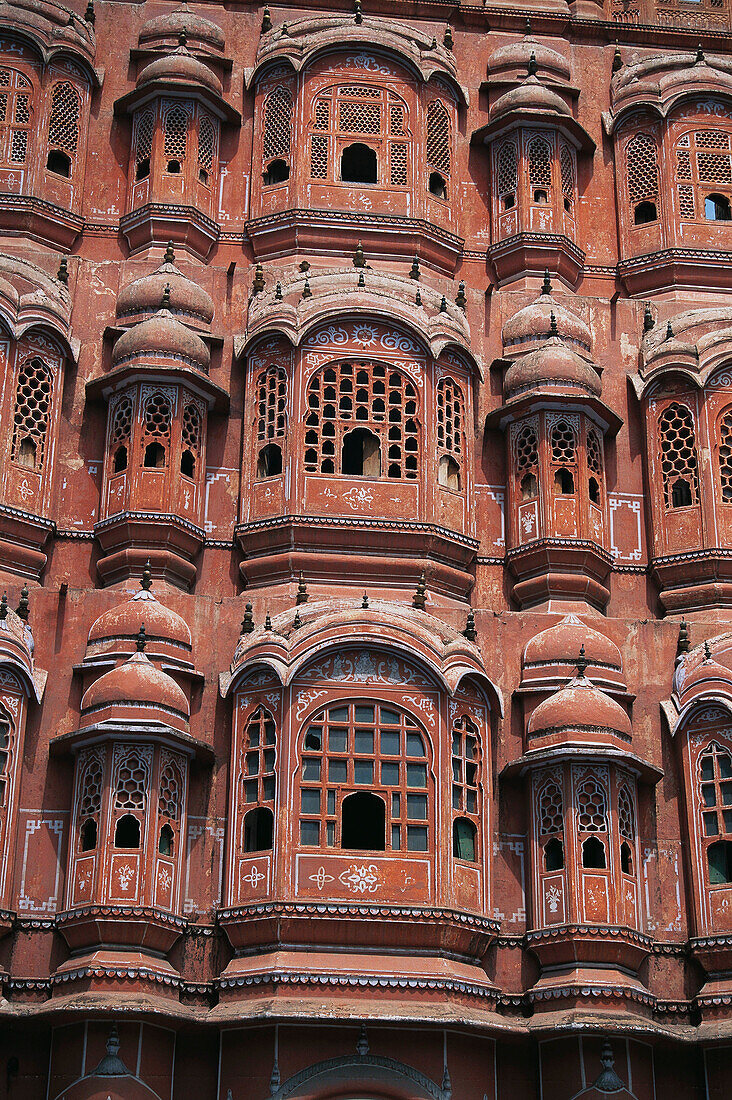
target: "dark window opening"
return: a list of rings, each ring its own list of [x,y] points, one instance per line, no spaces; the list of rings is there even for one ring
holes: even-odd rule
[[[445,179],[437,172],[432,172],[429,177],[428,187],[430,194],[443,200],[447,200],[447,188]]]
[[[172,857],[174,853],[174,835],[172,827],[166,823],[161,829],[159,837],[158,848],[158,853],[167,856]]]
[[[140,823],[137,818],[130,814],[126,814],[117,821],[115,829],[114,846],[121,849],[140,849]]]
[[[620,851],[621,859],[621,869],[624,874],[632,875],[633,871],[632,851],[630,845],[626,842],[622,842]]]
[[[379,477],[381,473],[381,465],[380,442],[377,436],[365,429],[359,428],[345,434],[343,438],[341,460],[341,471],[344,475],[353,476],[364,476]]]
[[[95,850],[97,846],[97,823],[95,819],[91,818],[87,818],[82,825],[80,832],[80,842],[81,852],[86,852]]]
[[[21,441],[17,451],[16,460],[19,465],[29,469],[35,469],[37,458],[36,442],[30,437],[26,436]]]
[[[726,196],[718,194],[713,194],[705,198],[705,219],[712,221],[728,221],[732,220],[732,209],[730,205],[730,201]]]
[[[460,469],[458,464],[451,456],[443,455],[440,460],[438,471],[438,483],[442,486],[455,490],[460,490]]]
[[[184,475],[190,478],[193,478],[195,473],[195,457],[190,449],[186,449],[181,453],[180,468],[180,472]]]
[[[538,484],[536,475],[532,473],[526,473],[521,481],[521,496],[523,500],[534,499],[538,493]]]
[[[566,196],[563,201],[564,203],[564,208],[566,212],[571,213],[572,206],[571,202]]]
[[[555,837],[549,840],[544,847],[544,868],[547,872],[563,870],[564,866],[564,851],[562,842],[559,838]]]
[[[71,174],[71,160],[68,155],[58,150],[51,150],[48,155],[46,168],[50,171],[65,178],[69,178]]]
[[[574,481],[573,474],[567,468],[559,468],[555,474],[554,481],[555,495],[570,495],[574,493]]]
[[[672,486],[671,503],[672,509],[690,506],[692,503],[692,496],[689,482],[679,477]]]
[[[645,224],[656,221],[658,216],[657,211],[656,204],[650,201],[643,201],[635,206],[634,211],[634,222],[636,225]]]
[[[290,169],[288,164],[282,159],[274,159],[268,166],[263,175],[263,185],[268,186],[286,182],[290,176]]]
[[[266,807],[259,807],[249,811],[244,817],[244,851],[249,852],[271,850],[273,846],[274,817],[272,811]]]
[[[599,483],[595,477],[590,477],[588,484],[588,492],[590,501],[598,505],[600,501],[600,496]]]
[[[582,845],[582,867],[590,869],[606,869],[606,857],[605,846],[598,838],[593,836],[585,840]]]
[[[199,180],[203,185],[208,185],[209,179],[209,174],[207,170],[200,168],[199,171]]]
[[[365,184],[373,184],[378,182],[377,159],[375,150],[362,143],[354,143],[343,150],[341,157],[341,181]]]
[[[709,872],[709,880],[711,885],[732,884],[732,842],[723,840],[711,844],[707,850],[707,856]]]
[[[165,467],[165,449],[159,442],[152,442],[145,448],[144,461],[144,467],[151,468],[161,469]]]
[[[356,792],[344,798],[342,805],[342,820],[341,845],[342,849],[381,851],[385,850],[385,827],[386,809],[384,801],[371,792]]]
[[[305,748],[313,751],[320,751],[322,743],[321,735],[319,731],[311,727],[306,734],[304,745]]]
[[[546,190],[542,189],[535,189],[533,193],[533,201],[538,204],[544,205],[548,203],[548,194]]]
[[[173,159],[168,161],[166,171],[170,174],[180,174],[182,170],[180,160]]]
[[[472,862],[476,862],[476,845],[477,831],[473,822],[464,818],[457,818],[453,824],[453,857]]]
[[[128,461],[128,454],[126,445],[122,445],[115,450],[113,468],[115,473],[124,471],[127,467]]]
[[[502,200],[503,204],[503,209],[506,210],[512,209],[515,205],[515,194],[511,193],[504,196]]]
[[[135,173],[135,181],[138,182],[148,178],[150,173],[150,158],[145,158],[137,163]]]
[[[257,478],[262,479],[278,475],[282,473],[282,452],[280,447],[275,444],[268,444],[260,450],[257,463]]]

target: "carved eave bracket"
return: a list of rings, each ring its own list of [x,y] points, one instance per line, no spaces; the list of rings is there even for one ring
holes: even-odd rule
[[[711,376],[729,363],[732,352],[732,307],[718,307],[711,309],[699,309],[687,311],[657,324],[645,334],[641,343],[639,373],[629,376],[639,401],[645,398],[662,377],[680,376],[696,389],[703,389]]]
[[[718,55],[697,60],[696,53],[673,55],[669,54],[651,57],[632,65],[621,68],[611,81],[611,109],[602,113],[603,126],[608,136],[612,135],[624,119],[632,112],[647,111],[664,120],[681,101],[701,95],[732,98],[732,60]]]
[[[96,39],[94,26],[65,5],[47,0],[5,0],[0,11],[0,20],[5,34],[14,35],[29,42],[38,50],[45,65],[54,60],[65,57],[77,63],[87,75],[93,86],[101,87],[104,77],[104,70],[95,68]]]
[[[469,91],[458,81],[457,66],[453,54],[431,36],[411,26],[402,25],[390,20],[367,16],[358,25],[352,17],[340,15],[319,17],[280,24],[261,36],[254,68],[245,71],[246,86],[251,87],[271,64],[287,62],[297,74],[323,53],[363,48],[395,56],[425,82],[438,75],[449,84],[464,107],[469,106]]]

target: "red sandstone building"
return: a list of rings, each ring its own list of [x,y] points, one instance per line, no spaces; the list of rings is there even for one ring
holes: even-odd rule
[[[544,0],[537,6],[347,3],[336,8],[164,0],[7,0],[0,9],[0,778],[0,1092],[13,1100],[602,1100],[721,1100],[732,1092],[732,26],[728,0]]]

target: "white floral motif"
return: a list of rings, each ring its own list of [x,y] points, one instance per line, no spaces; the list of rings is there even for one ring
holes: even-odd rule
[[[310,704],[319,698],[327,694],[326,690],[312,690],[298,692],[296,706],[296,719],[299,721],[303,714]]]
[[[373,494],[371,490],[364,487],[353,487],[348,492],[343,495],[343,501],[353,510],[372,504],[373,499]]]
[[[258,883],[265,878],[265,874],[255,865],[253,865],[250,870],[248,875],[242,875],[242,881],[250,884],[253,889],[257,888]]]
[[[556,914],[561,896],[560,892],[556,885],[551,885],[547,890],[545,895],[548,905],[550,913]]]
[[[425,717],[427,722],[433,727],[435,726],[435,710],[434,705],[431,699],[424,697],[418,699],[413,696],[408,696],[404,695],[404,700],[411,703],[415,709],[421,712]]]
[[[378,867],[371,863],[370,865],[353,865],[339,875],[339,881],[353,893],[374,893],[379,885]]]
[[[314,875],[309,876],[309,880],[315,883],[317,888],[322,891],[323,887],[329,882],[334,881],[334,877],[327,874],[324,867],[320,866]]]
[[[134,868],[128,864],[124,864],[118,867],[118,877],[120,889],[125,892],[129,889],[130,884],[134,875]]]
[[[172,880],[170,870],[165,866],[161,866],[158,872],[158,885],[163,890],[168,890]]]
[[[533,532],[535,521],[535,517],[533,513],[529,512],[524,512],[521,517],[521,524],[525,534],[529,534]]]

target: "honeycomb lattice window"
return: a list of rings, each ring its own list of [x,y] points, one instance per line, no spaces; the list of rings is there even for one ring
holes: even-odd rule
[[[553,427],[551,433],[551,440],[552,462],[561,465],[573,465],[576,461],[576,433],[570,424],[564,420],[559,420]]]
[[[149,771],[147,761],[132,750],[120,764],[117,770],[114,804],[116,809],[129,809],[142,810],[146,807],[149,779]]]
[[[313,179],[326,179],[328,175],[328,152],[329,144],[327,135],[314,134],[311,138],[310,174]]]
[[[305,467],[308,472],[355,474],[414,480],[418,477],[420,444],[416,386],[402,373],[378,363],[356,362],[341,362],[318,372],[308,386],[305,444]],[[363,444],[361,452],[362,469],[354,468],[352,445]]]
[[[540,791],[538,801],[539,833],[542,837],[563,832],[564,827],[563,810],[563,798],[561,789],[555,781],[551,780]]]
[[[635,812],[631,794],[627,787],[624,786],[620,788],[618,796],[618,827],[620,835],[626,839],[632,841],[635,839]]]
[[[173,821],[177,821],[181,813],[182,787],[182,778],[178,762],[169,758],[164,762],[160,775],[158,793],[158,811],[159,815]]]
[[[463,396],[461,390],[451,378],[444,378],[439,381],[437,388],[437,437],[439,450],[457,456],[462,455]]]
[[[55,84],[52,95],[48,142],[50,148],[63,150],[73,158],[78,148],[81,102],[77,91],[69,81],[62,81]]]
[[[452,809],[475,816],[478,812],[478,791],[480,787],[480,745],[477,728],[471,719],[464,715],[454,723],[452,733]]]
[[[178,104],[168,108],[164,117],[164,156],[169,161],[181,162],[186,158],[188,138],[189,112],[183,105]]]
[[[90,750],[86,760],[80,761],[80,765],[83,770],[80,788],[79,805],[79,817],[83,818],[97,815],[101,810],[104,781],[104,761],[98,750]]]
[[[698,768],[699,789],[703,832],[705,837],[732,836],[732,758],[729,751],[722,749],[716,742],[712,742],[699,757]]]
[[[517,149],[514,141],[506,141],[499,148],[496,159],[497,190],[500,196],[516,193],[518,174],[517,165]]]
[[[530,425],[525,425],[517,434],[514,445],[516,469],[520,472],[533,469],[538,465],[538,441],[535,429]]]
[[[398,136],[406,136],[405,119],[405,107],[400,103],[394,102],[391,96],[389,109],[390,113],[390,134]]]
[[[427,111],[427,164],[449,177],[451,169],[451,155],[450,126],[448,113],[443,103],[438,100],[433,100],[429,105]]]
[[[570,148],[565,142],[560,143],[560,155],[559,159],[560,167],[560,173],[563,196],[571,206],[574,202],[575,190],[575,172],[574,155]]]
[[[267,709],[260,706],[250,716],[245,727],[240,758],[240,771],[239,775],[244,805],[273,805],[275,794],[276,727],[273,717]]]
[[[408,145],[403,142],[391,142],[389,147],[390,153],[390,178],[393,186],[405,186],[409,183],[408,176]]]
[[[604,789],[598,780],[591,776],[578,783],[576,797],[576,808],[577,824],[580,831],[588,832],[607,831],[607,802]]]
[[[285,87],[279,84],[266,97],[264,109],[263,157],[265,161],[275,158],[286,158],[290,156],[292,133],[292,115],[293,109],[291,92]]]
[[[529,142],[528,151],[528,157],[529,177],[532,187],[547,188],[551,186],[552,178],[552,151],[549,145],[544,139],[536,137]]]
[[[400,97],[384,88],[363,84],[349,84],[322,89],[314,99],[310,125],[310,178],[315,179],[341,181],[341,165],[336,163],[350,139],[367,138],[368,147],[375,152],[377,160],[377,179],[362,182],[385,182],[392,187],[405,187],[410,184],[411,164],[407,105]],[[402,141],[386,140],[396,138],[408,139]],[[356,182],[345,177],[343,182]]]
[[[112,447],[125,442],[130,438],[133,413],[133,404],[132,399],[128,396],[123,396],[118,403],[114,411],[110,435],[110,443]]]
[[[595,429],[590,429],[587,434],[587,460],[588,470],[599,478],[602,474],[602,454],[599,436]]]
[[[202,182],[208,182],[213,169],[217,143],[217,130],[216,126],[210,117],[202,113],[199,120],[198,147],[198,160],[199,176]],[[201,172],[205,173],[205,178],[200,176]]]
[[[669,509],[698,503],[698,468],[693,415],[687,406],[674,402],[663,411],[659,418],[659,432],[665,505]]]
[[[636,135],[631,139],[626,148],[626,162],[628,191],[630,202],[632,206],[644,200],[655,201],[658,197],[658,154],[656,142],[650,135],[641,133]]]
[[[32,85],[22,74],[13,69],[4,68],[0,70],[0,164],[17,168],[25,164],[27,159],[29,139],[32,121]]]
[[[723,417],[720,423],[720,442],[718,455],[722,502],[732,504],[732,411],[728,411]]]
[[[257,440],[261,443],[273,439],[285,437],[286,431],[287,374],[282,368],[271,364],[265,371],[261,372],[257,380]]]
[[[145,406],[144,421],[144,430],[146,435],[152,438],[169,438],[172,418],[171,407],[167,397],[160,392],[156,392],[148,400]]]
[[[712,192],[720,192],[729,199],[732,195],[732,144],[729,132],[709,129],[686,133],[676,142],[675,153],[676,179],[681,220],[707,220],[705,198]]]
[[[344,133],[363,134],[378,134],[381,130],[381,107],[380,103],[339,100],[338,128]]]
[[[39,358],[33,358],[24,362],[20,370],[16,390],[11,456],[14,461],[29,468],[40,469],[44,462],[52,396],[53,382],[51,371]]]
[[[183,408],[182,427],[182,448],[191,451],[193,455],[197,455],[200,443],[201,423],[200,413],[196,406],[192,404],[188,404]]]
[[[316,100],[315,109],[315,118],[314,129],[318,131],[328,131],[330,127],[330,99]]]
[[[144,163],[149,163],[152,153],[153,138],[155,125],[155,113],[151,110],[145,110],[137,114],[135,122],[135,162],[136,168]]]

